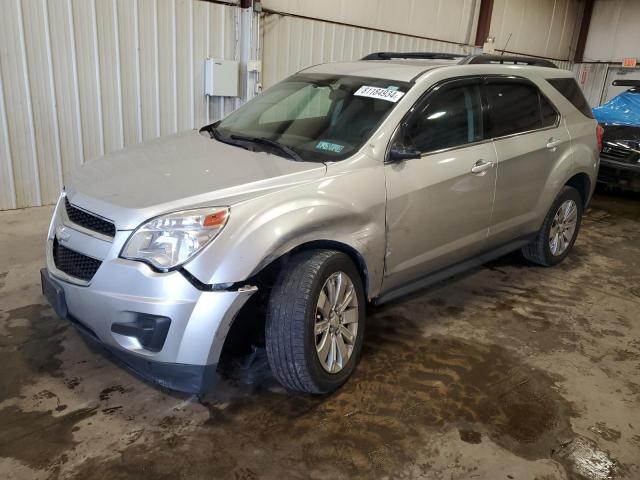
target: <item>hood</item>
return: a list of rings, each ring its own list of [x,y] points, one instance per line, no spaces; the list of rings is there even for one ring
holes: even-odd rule
[[[67,196],[72,203],[114,221],[119,230],[133,229],[148,218],[170,211],[200,206],[230,205],[257,196],[265,194],[275,189],[307,182],[324,176],[327,167],[322,163],[312,162],[299,162],[264,152],[253,152],[217,141],[194,130],[164,137],[119,151],[88,162],[73,173],[66,185]]]
[[[608,143],[612,143],[621,142],[629,144],[633,148],[640,149],[640,126],[616,125],[607,125],[603,125],[604,130],[603,137],[603,142]]]

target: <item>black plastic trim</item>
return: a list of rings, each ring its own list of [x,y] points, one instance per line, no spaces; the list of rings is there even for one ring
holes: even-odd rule
[[[433,272],[407,283],[394,288],[374,299],[373,302],[376,306],[396,299],[400,297],[435,284],[446,279],[474,268],[505,255],[522,247],[534,240],[536,234],[534,233],[519,238],[499,247],[495,248],[452,265]]]
[[[535,57],[525,56],[503,55],[475,54],[473,55],[469,55],[459,62],[461,64],[505,64],[503,63],[518,65],[524,65],[544,67],[557,69],[559,67],[549,60]]]
[[[458,64],[505,64],[523,65],[544,67],[558,69],[557,65],[547,59],[530,56],[510,55],[472,54],[471,55],[450,53],[433,52],[374,52],[360,59],[363,61],[375,60],[410,59],[459,60]]]
[[[113,333],[136,338],[145,349],[153,352],[157,352],[161,351],[166,339],[171,323],[171,319],[165,316],[152,315],[140,312],[130,312],[135,315],[135,320],[131,322],[123,323],[116,322],[111,325],[111,330]]]
[[[106,237],[114,238],[117,232],[116,227],[114,222],[110,220],[82,208],[70,202],[66,195],[64,198],[64,205],[67,216],[71,222],[84,228],[105,236]]]
[[[411,59],[425,59],[448,60],[455,60],[467,57],[467,54],[460,54],[436,52],[375,52],[364,56],[366,57],[361,58],[362,61],[373,60]]]
[[[237,291],[241,288],[249,286],[251,284],[250,279],[243,281],[230,283],[212,284],[206,284],[202,282],[184,268],[180,267],[177,269],[195,288],[201,291],[212,292],[232,292]]]
[[[640,80],[633,80],[617,79],[612,82],[613,87],[614,86],[629,87],[640,87]]]

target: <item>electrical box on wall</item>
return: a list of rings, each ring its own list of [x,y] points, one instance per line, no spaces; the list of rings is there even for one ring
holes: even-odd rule
[[[239,62],[231,60],[206,58],[205,63],[205,95],[212,96],[224,96],[235,97],[239,96]]]

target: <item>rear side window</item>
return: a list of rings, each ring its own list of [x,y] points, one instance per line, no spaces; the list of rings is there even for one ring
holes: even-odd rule
[[[589,118],[594,118],[592,111],[588,103],[576,81],[572,78],[559,78],[555,79],[546,79],[550,84],[568,100],[572,103],[574,107],[580,111],[584,115]]]
[[[506,82],[495,81],[487,83],[485,88],[489,107],[489,128],[491,137],[499,137],[542,128],[542,121],[538,91],[536,87],[527,83],[510,81]]]

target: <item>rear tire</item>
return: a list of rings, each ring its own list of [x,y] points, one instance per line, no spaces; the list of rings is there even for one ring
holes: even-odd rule
[[[280,383],[289,390],[304,393],[323,394],[333,391],[344,383],[354,371],[362,349],[365,321],[365,296],[360,274],[353,262],[346,254],[332,250],[312,250],[294,255],[281,271],[269,299],[266,326],[266,345],[268,360],[272,371]],[[337,292],[332,299],[331,292]],[[342,297],[338,296],[342,287]],[[340,312],[342,304],[345,308]]]
[[[522,249],[523,257],[532,262],[544,266],[554,266],[563,261],[570,251],[577,237],[581,223],[583,208],[582,198],[575,188],[565,185],[556,198],[549,210],[541,227],[533,241]]]

